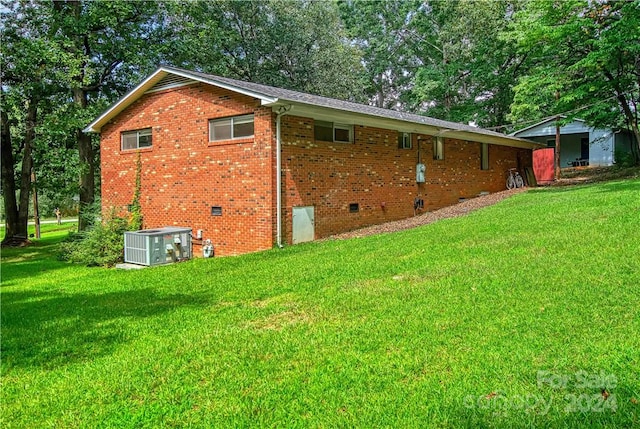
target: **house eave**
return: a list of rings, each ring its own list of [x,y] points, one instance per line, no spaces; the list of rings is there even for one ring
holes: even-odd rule
[[[82,130],[86,133],[99,133],[104,125],[105,125],[143,95],[149,91],[166,76],[170,73],[199,82],[204,83],[259,99],[262,105],[270,105],[275,103],[279,100],[276,98],[217,81],[214,79],[208,79],[169,67],[160,67],[146,79],[131,90],[106,110],[96,119]]]
[[[539,143],[520,138],[504,135],[490,134],[440,127],[413,121],[403,120],[335,109],[306,104],[295,101],[280,99],[276,103],[270,104],[274,111],[284,105],[292,107],[290,115],[313,118],[311,119],[333,122],[350,125],[356,125],[394,130],[430,136],[441,136],[461,140],[527,149],[538,149],[546,146]]]
[[[342,106],[322,105],[328,101],[332,104],[338,100],[313,97],[320,100],[318,104],[294,99],[288,100],[277,93],[268,94],[270,88],[264,89],[267,93],[261,92],[261,87],[255,85],[251,88],[243,87],[242,82],[203,74],[167,66],[162,66],[110,107],[86,127],[83,131],[97,133],[116,116],[145,94],[153,90],[154,86],[166,76],[172,74],[187,79],[187,83],[181,83],[177,86],[182,86],[195,83],[202,83],[231,91],[257,99],[264,106],[270,106],[276,112],[283,105],[295,107],[291,114],[320,120],[394,130],[432,136],[443,136],[462,140],[530,149],[536,149],[544,146],[543,145],[518,137],[499,134],[478,128],[477,131],[468,126],[407,113],[372,108],[365,112],[359,111],[361,106],[346,102]],[[292,92],[294,97],[301,94]]]

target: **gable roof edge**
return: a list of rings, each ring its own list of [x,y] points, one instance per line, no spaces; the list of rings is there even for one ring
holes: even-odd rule
[[[157,83],[170,73],[196,81],[212,85],[246,95],[252,97],[260,99],[263,104],[276,103],[278,99],[267,95],[241,88],[211,79],[207,79],[201,76],[170,67],[161,66],[149,76],[108,108],[92,122],[82,130],[86,133],[99,133],[104,125],[152,88]]]
[[[523,133],[548,122],[555,121],[558,117],[566,120],[567,116],[565,115],[555,115],[547,117],[540,121],[534,124],[518,130],[513,132],[507,135],[517,137],[517,134]],[[575,118],[572,120],[585,123],[585,120],[579,118]]]

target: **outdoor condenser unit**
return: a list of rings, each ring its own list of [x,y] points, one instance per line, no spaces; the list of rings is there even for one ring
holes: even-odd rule
[[[124,233],[124,240],[125,244],[124,253],[124,261],[127,263],[150,266],[175,262],[191,258],[191,228],[169,227],[143,230]]]

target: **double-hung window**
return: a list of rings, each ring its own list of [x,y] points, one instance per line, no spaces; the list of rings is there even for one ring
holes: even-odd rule
[[[122,132],[121,137],[121,146],[122,150],[128,150],[152,147],[152,129],[148,128],[139,130]]]
[[[336,142],[349,143],[353,141],[353,126],[345,124],[340,124],[331,122],[319,121],[315,121],[314,126],[314,134],[315,140],[321,141]]]
[[[209,123],[209,141],[212,142],[226,140],[252,137],[254,134],[254,114],[246,115],[210,120]]]

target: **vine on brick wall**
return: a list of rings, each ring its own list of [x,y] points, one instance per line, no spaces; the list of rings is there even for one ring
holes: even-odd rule
[[[142,169],[141,156],[140,152],[137,153],[136,167],[135,186],[133,198],[132,202],[130,206],[129,230],[140,230],[142,227],[143,219],[142,215],[140,202],[141,192],[141,173]]]

